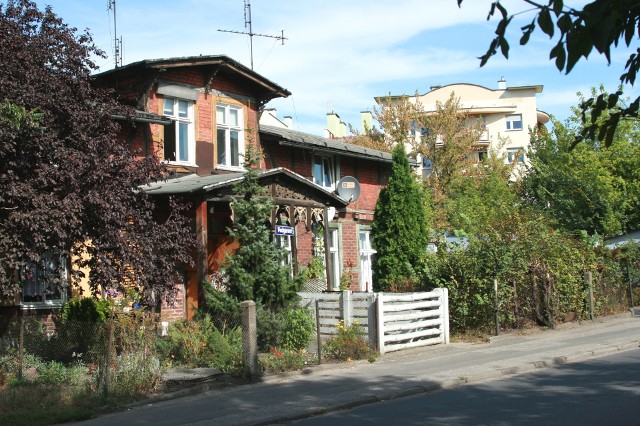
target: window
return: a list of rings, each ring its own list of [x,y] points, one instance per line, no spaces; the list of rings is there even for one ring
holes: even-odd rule
[[[487,158],[487,151],[481,150],[483,151],[477,151],[477,161],[480,162],[481,162]]]
[[[359,232],[359,241],[360,263],[360,290],[369,292],[373,291],[372,286],[372,268],[373,258],[376,252],[372,247],[371,240],[371,231],[361,229]]]
[[[277,246],[284,250],[284,255],[281,263],[284,265],[292,266],[292,242],[291,240],[292,236],[286,235],[276,235],[276,242]]]
[[[338,290],[340,287],[340,278],[341,280],[340,271],[339,242],[339,238],[340,236],[338,228],[329,228],[329,253],[331,265],[331,269],[330,273],[332,274],[334,290]]]
[[[335,189],[337,181],[339,178],[339,172],[337,169],[335,158],[331,156],[318,155],[314,155],[312,169],[313,182],[325,188],[331,189]]]
[[[68,283],[68,276],[67,257],[49,253],[42,256],[42,262],[38,263],[30,262],[25,265],[20,272],[20,276],[22,287],[21,302],[26,304],[35,303],[42,303],[50,305],[55,304],[60,304],[66,300],[66,295]]]
[[[524,164],[525,160],[525,156],[523,148],[518,147],[516,148],[507,148],[507,162],[510,164],[514,162],[515,161],[520,164]]]
[[[508,131],[521,130],[523,129],[523,125],[522,116],[521,114],[511,114],[513,115],[508,115],[504,118],[506,118],[506,130]]]
[[[164,127],[164,161],[195,165],[195,133],[193,115],[193,101],[170,97],[165,97],[163,104],[163,114],[172,119],[172,123]]]
[[[222,104],[218,104],[216,108],[217,138],[217,165],[222,167],[233,168],[241,168],[243,164],[244,148],[244,123],[242,107],[233,105]]]
[[[281,263],[283,265],[288,265],[290,268],[290,273],[293,274],[293,270],[292,241],[293,236],[289,235],[279,235],[275,234],[275,242],[277,246],[284,250],[283,257]],[[276,213],[276,224],[284,226],[291,226],[288,213],[286,209],[281,206]]]

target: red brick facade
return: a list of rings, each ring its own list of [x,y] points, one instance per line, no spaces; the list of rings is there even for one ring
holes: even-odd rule
[[[285,168],[311,181],[314,154],[322,151],[300,146],[282,146],[278,141],[263,137],[259,132],[259,111],[270,98],[289,95],[287,91],[225,57],[197,57],[142,62],[102,74],[97,80],[99,85],[115,88],[123,100],[138,110],[155,115],[158,120],[123,129],[123,135],[132,146],[144,155],[156,155],[163,160],[167,126],[162,122],[164,97],[160,85],[173,85],[198,94],[192,99],[195,140],[195,157],[192,164],[171,165],[178,174],[195,173],[201,176],[219,175],[235,171],[219,165],[219,148],[216,106],[222,104],[241,108],[243,117],[244,145],[256,144],[264,154],[262,169]],[[385,185],[390,171],[390,157],[384,160],[365,155],[342,155],[340,149],[332,153],[339,167],[339,177],[352,176],[360,183],[360,197],[346,206],[337,204],[333,220],[328,224],[330,230],[338,229],[339,267],[343,286],[349,286],[353,290],[371,290],[370,283],[362,287],[360,282],[361,270],[359,233],[368,230],[381,187]],[[229,208],[206,201],[208,194],[192,195],[194,209],[192,213],[200,242],[206,247],[204,259],[196,268],[185,270],[185,284],[181,286],[175,305],[162,305],[162,321],[192,316],[196,307],[202,302],[202,281],[205,276],[217,270],[226,253],[237,247],[224,232],[230,221]],[[306,267],[314,255],[313,245],[314,236],[309,223],[297,222],[295,243],[297,250],[296,267]],[[340,283],[334,283],[334,289],[339,287]]]

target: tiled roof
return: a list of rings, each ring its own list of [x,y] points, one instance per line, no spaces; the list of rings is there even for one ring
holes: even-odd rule
[[[138,187],[143,191],[152,195],[186,195],[201,192],[206,193],[218,188],[225,187],[241,181],[246,172],[238,172],[234,173],[200,176],[193,174],[186,175],[155,182]],[[326,200],[330,200],[337,205],[346,206],[348,201],[307,179],[300,175],[285,168],[276,168],[274,169],[260,171],[259,180],[264,180],[272,177],[297,182],[306,186]]]
[[[279,143],[306,148],[316,149],[328,152],[332,152],[347,156],[352,156],[391,163],[392,159],[392,154],[387,152],[380,151],[348,143],[345,139],[330,139],[281,127],[264,125],[260,125],[260,133],[277,137],[283,140]]]

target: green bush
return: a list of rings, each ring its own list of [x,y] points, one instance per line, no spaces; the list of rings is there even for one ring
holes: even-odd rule
[[[74,365],[67,367],[62,363],[54,361],[48,361],[50,362],[39,363],[36,368],[38,375],[35,381],[40,384],[62,386],[76,386],[82,384],[88,373],[88,368],[81,365]]]
[[[242,333],[240,328],[235,328],[223,334],[214,325],[209,315],[202,315],[199,319],[191,321],[183,320],[170,324],[167,337],[157,339],[156,348],[167,363],[192,367],[209,367],[216,368],[223,372],[234,374],[239,374],[242,370]]]
[[[277,347],[282,346],[284,332],[286,327],[286,320],[283,314],[283,311],[274,311],[258,306],[256,312],[257,334],[257,343],[259,350],[267,351],[272,347]]]
[[[366,359],[372,360],[376,358],[377,353],[369,347],[365,340],[361,325],[357,321],[347,327],[342,320],[337,324],[337,335],[332,337],[325,342],[323,346],[323,351],[325,356],[342,361],[348,361]]]
[[[288,348],[294,350],[301,350],[306,348],[315,330],[315,321],[313,316],[309,310],[304,308],[297,308],[295,309],[287,310],[285,313],[285,329],[283,335],[283,345]]]
[[[95,323],[105,323],[112,308],[111,302],[105,299],[98,300],[93,298],[85,297],[75,297],[65,303],[61,311],[61,315],[64,321],[86,322]]]
[[[311,313],[307,309],[299,307],[292,307],[288,309],[271,310],[260,307],[257,310],[257,324],[258,346],[261,350],[268,350],[274,347],[286,347],[295,350],[300,350],[306,348],[315,330],[315,322]]]
[[[160,361],[157,357],[140,352],[141,353],[128,353],[117,356],[109,374],[109,389],[110,395],[117,397],[134,396],[142,396],[147,394],[156,390],[161,382],[161,378],[163,371]]]
[[[54,361],[50,361],[40,365],[37,369],[38,374],[37,381],[42,384],[63,385],[66,381],[66,367],[61,363]]]
[[[268,353],[262,355],[259,361],[264,374],[274,374],[289,371],[299,370],[310,361],[308,353],[304,350],[294,350],[283,348],[274,348],[272,347]]]

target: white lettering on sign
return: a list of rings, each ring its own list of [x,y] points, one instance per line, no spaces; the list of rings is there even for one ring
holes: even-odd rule
[[[276,225],[275,230],[276,235],[284,235],[293,236],[294,234],[294,229],[292,226]]]

